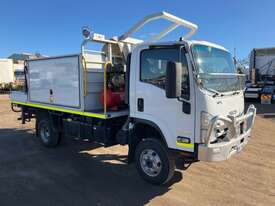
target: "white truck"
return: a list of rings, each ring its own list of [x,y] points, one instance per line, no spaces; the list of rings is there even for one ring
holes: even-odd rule
[[[21,114],[22,124],[36,117],[36,134],[44,145],[48,147],[53,147],[57,146],[61,137],[75,137],[98,142],[107,147],[115,144],[128,145],[128,162],[135,162],[138,171],[142,178],[153,184],[164,184],[173,176],[175,168],[175,158],[181,157],[187,160],[196,161],[222,161],[241,151],[248,142],[256,113],[256,108],[252,104],[245,114],[242,75],[236,73],[230,53],[223,47],[209,42],[187,40],[197,29],[197,25],[165,12],[161,12],[146,17],[121,36],[108,39],[99,34],[91,34],[88,28],[83,28],[83,34],[85,38],[81,46],[81,53],[76,55],[53,57],[27,61],[26,71],[27,81],[25,92],[11,92],[11,105],[16,112],[15,106],[21,107]],[[138,40],[131,36],[148,23],[158,19],[170,20],[171,25],[163,31],[147,40]],[[177,41],[159,43],[158,41],[179,26],[187,27],[192,30]],[[87,43],[102,43],[102,50],[96,51],[87,49]]]
[[[13,61],[10,59],[0,59],[0,89],[7,89],[14,81],[14,74]]]

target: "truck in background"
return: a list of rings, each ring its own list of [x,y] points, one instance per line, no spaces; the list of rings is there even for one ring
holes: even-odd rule
[[[270,104],[275,102],[275,47],[267,48],[253,49],[250,54],[249,67],[249,79],[246,84],[245,97],[247,99],[254,99],[259,101],[263,104]]]
[[[84,39],[81,45],[81,52],[74,55],[60,56],[26,61],[26,86],[23,92],[11,92],[11,104],[14,111],[17,106],[21,108],[21,119],[23,124],[36,118],[36,134],[43,145],[55,148],[63,137],[73,137],[98,142],[106,147],[118,144],[128,145],[128,163],[135,162],[137,170],[141,177],[152,184],[164,184],[172,178],[175,170],[175,158],[183,158],[187,162],[199,161],[223,161],[240,152],[249,141],[256,113],[256,108],[252,104],[245,113],[244,109],[243,82],[244,75],[237,73],[230,53],[223,47],[213,43],[203,41],[187,40],[197,31],[197,25],[168,13],[162,12],[145,17],[121,36],[108,39],[103,35],[91,33],[88,28],[83,28]],[[159,19],[167,20],[172,24],[159,33],[149,39],[141,40],[132,37],[137,31],[150,22]],[[175,41],[165,42],[158,42],[172,31],[181,26],[191,30],[186,34]],[[99,43],[103,46],[101,50],[87,50],[87,43]]]

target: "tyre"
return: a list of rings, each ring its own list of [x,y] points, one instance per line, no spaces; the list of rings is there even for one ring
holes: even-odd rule
[[[37,127],[37,134],[42,144],[47,147],[55,147],[58,145],[60,137],[59,132],[54,130],[54,129],[51,123],[49,118],[48,117],[44,117],[44,118],[38,120]]]
[[[136,165],[138,172],[143,179],[148,182],[152,184],[156,184],[158,185],[167,183],[174,175],[175,167],[175,161],[173,157],[169,153],[166,147],[158,139],[143,139],[138,145],[136,149],[135,158]]]

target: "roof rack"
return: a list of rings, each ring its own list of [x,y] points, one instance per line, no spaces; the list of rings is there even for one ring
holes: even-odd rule
[[[125,33],[121,36],[119,37],[119,41],[121,41],[125,40],[130,37],[139,30],[147,24],[152,21],[154,21],[160,19],[164,19],[169,21],[173,23],[172,24],[164,29],[164,30],[155,35],[151,38],[150,37],[149,41],[157,41],[161,39],[168,34],[174,30],[179,26],[182,26],[191,30],[191,31],[181,37],[181,39],[186,39],[190,37],[197,31],[198,27],[198,26],[186,20],[180,18],[169,13],[163,11],[163,12],[158,13],[147,16],[137,23]]]

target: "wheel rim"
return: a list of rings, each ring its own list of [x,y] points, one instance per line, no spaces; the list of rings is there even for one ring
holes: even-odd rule
[[[159,156],[154,150],[150,149],[147,149],[143,150],[140,156],[140,164],[143,171],[149,176],[153,177],[158,176],[161,171],[162,167],[162,162]]]
[[[47,143],[49,141],[50,137],[50,130],[48,125],[46,124],[42,124],[44,125],[41,125],[40,131],[40,135],[43,141]]]

